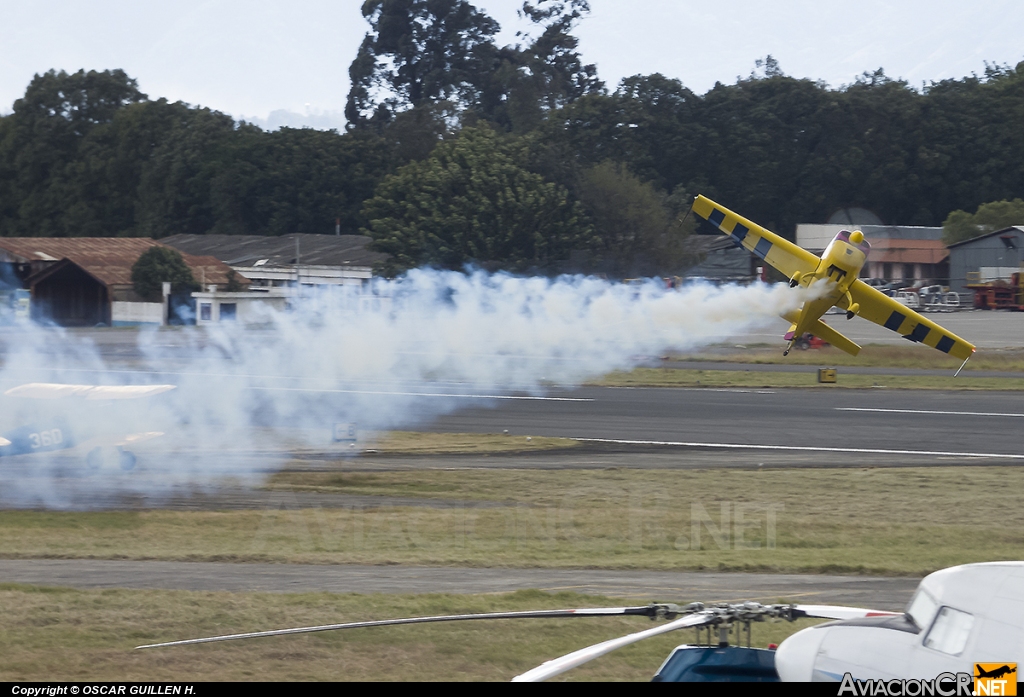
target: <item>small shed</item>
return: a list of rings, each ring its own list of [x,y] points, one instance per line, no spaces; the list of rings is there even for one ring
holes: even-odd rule
[[[290,298],[280,291],[250,291],[237,292],[221,291],[211,285],[207,290],[193,293],[196,305],[196,324],[200,326],[221,323],[260,324],[268,320],[268,310],[281,312],[287,309]]]

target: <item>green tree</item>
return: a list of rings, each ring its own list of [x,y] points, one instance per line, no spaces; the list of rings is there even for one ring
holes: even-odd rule
[[[458,116],[487,120],[507,131],[528,132],[543,122],[547,114],[583,96],[603,90],[594,65],[583,65],[572,28],[590,10],[587,0],[536,0],[524,2],[519,13],[539,28],[539,35],[520,34],[526,45],[498,47],[492,40],[500,25],[465,0],[366,0],[361,10],[371,27],[350,67],[351,88],[345,110],[351,129],[371,126],[380,132],[403,112],[421,110],[429,105],[442,106]]]
[[[105,218],[103,186],[91,188],[81,184],[94,178],[91,167],[80,159],[80,147],[94,132],[107,127],[124,107],[147,99],[138,89],[137,83],[122,71],[80,71],[71,74],[51,70],[32,79],[23,98],[16,100],[12,114],[3,118],[0,130],[0,234],[30,236],[73,236],[94,233],[93,220]]]
[[[943,242],[948,245],[990,233],[1011,226],[1024,226],[1024,200],[1018,198],[1011,200],[995,201],[983,204],[972,214],[960,210],[952,211],[943,223]]]
[[[213,182],[217,175],[234,164],[231,146],[238,137],[232,117],[204,108],[195,108],[179,103],[173,105],[173,115],[164,137],[156,144],[141,174],[138,187],[137,224],[142,235],[157,238],[175,234],[206,234],[218,224],[218,213],[212,198]],[[254,126],[245,126],[249,130],[259,131]]]
[[[592,64],[584,65],[577,50],[579,40],[571,33],[575,26],[590,10],[588,0],[536,0],[524,2],[520,14],[544,29],[523,51],[523,61],[529,72],[529,80],[534,83],[540,105],[547,110],[554,110],[573,102],[586,94],[599,93],[604,85],[597,77],[596,66]]]
[[[336,219],[346,232],[353,232],[366,223],[359,213],[364,201],[369,198],[390,165],[386,145],[373,133],[355,133],[342,136],[332,131],[284,128],[269,133],[247,125],[236,129],[225,139],[211,169],[208,190],[210,212],[213,222],[208,231],[213,234],[239,234],[280,235],[296,233],[333,234]]]
[[[193,290],[200,289],[179,251],[167,247],[153,246],[141,254],[133,266],[131,276],[135,292],[146,301],[159,301],[162,297],[162,283],[171,281],[172,291]]]
[[[517,164],[526,157],[522,143],[511,137],[501,137],[486,125],[464,128],[458,137],[437,147],[427,160],[410,163],[383,181],[363,211],[370,223],[364,232],[374,238],[373,248],[391,255],[389,262],[380,270],[389,276],[424,263],[457,270],[469,263],[515,271],[552,270],[574,250],[588,248],[593,244],[591,227],[585,222],[580,206],[570,200],[568,191]]]
[[[345,113],[350,125],[358,127],[373,123],[381,126],[389,122],[399,112],[409,108],[444,101],[462,105],[476,103],[489,70],[493,69],[497,50],[491,38],[500,30],[498,23],[465,0],[364,0],[362,13],[372,27],[365,37],[350,68],[351,87]]]
[[[541,30],[536,37],[521,32],[517,35],[526,40],[525,45],[507,46],[498,51],[496,68],[492,70],[488,88],[483,91],[476,111],[485,118],[507,130],[515,132],[526,132],[536,129],[553,112],[589,94],[597,94],[603,92],[603,83],[597,78],[596,65],[583,63],[577,50],[579,40],[571,33],[577,24],[590,10],[588,0],[536,0],[524,2],[518,14],[526,18]]]
[[[643,181],[620,164],[609,161],[585,170],[577,189],[578,196],[594,226],[596,239],[595,252],[597,256],[595,268],[618,277],[645,276],[676,271],[686,267],[690,260],[687,250],[686,240],[692,225],[683,228],[668,196],[648,182]]]

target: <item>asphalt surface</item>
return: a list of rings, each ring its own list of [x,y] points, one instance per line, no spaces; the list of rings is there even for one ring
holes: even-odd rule
[[[301,433],[310,443],[299,449],[268,445],[255,449],[251,440],[222,448],[203,448],[190,443],[187,431],[149,442],[149,451],[138,450],[141,465],[131,473],[109,472],[95,476],[82,466],[82,454],[74,450],[4,458],[0,474],[0,507],[88,508],[259,509],[283,505],[331,507],[426,506],[437,507],[481,505],[462,501],[292,492],[286,505],[280,502],[281,493],[258,488],[263,476],[283,468],[318,471],[375,471],[437,469],[601,469],[610,467],[649,469],[959,466],[1024,466],[1024,395],[1018,392],[953,392],[873,390],[591,388],[524,399],[454,399],[464,405],[426,427],[442,433],[508,433],[511,440],[540,435],[581,439],[578,448],[488,455],[388,455],[369,452],[358,454],[328,442],[328,431]],[[223,485],[223,477],[233,477],[237,484]]]
[[[879,466],[1024,465],[1024,397],[1020,393],[875,390],[695,389],[587,388],[526,399],[487,399],[480,396],[452,397],[459,387],[449,385],[424,389],[444,392],[446,396],[416,395],[421,400],[443,399],[448,413],[425,427],[438,432],[509,432],[509,438],[544,435],[588,439],[583,446],[571,450],[496,456],[389,456],[366,454],[344,461],[345,471],[435,468],[649,468]],[[917,582],[913,579],[747,574],[469,569],[213,564],[84,560],[0,560],[0,581],[91,588],[112,587],[226,590],[385,592],[502,592],[519,588],[570,589],[623,597],[716,601],[739,600],[826,602],[896,609],[903,607]],[[350,497],[295,492],[286,502],[280,494],[243,486],[194,486],[187,482],[154,492],[136,484],[158,475],[162,466],[173,470],[180,462],[158,456],[112,490],[78,475],[54,479],[48,472],[17,460],[5,464],[0,480],[0,506],[10,506],[9,494],[34,476],[64,490],[63,507],[79,508],[74,495],[102,507],[251,508],[274,506],[337,506],[414,505],[423,501],[390,497]],[[965,313],[936,316],[938,322],[982,347],[1024,346],[1024,313]],[[189,452],[192,469],[232,461],[230,472],[260,473],[277,469],[293,453],[237,449],[233,452]],[[138,356],[134,332],[83,331],[95,340],[100,355],[129,368]],[[306,448],[294,466],[316,469],[338,468],[339,452],[326,445]],[[902,338],[857,320],[842,328],[855,342],[903,343]],[[730,338],[736,343],[778,341],[777,333]],[[754,370],[814,370],[806,366],[742,366]],[[347,400],[345,393],[321,396],[327,412],[332,400]],[[441,500],[426,505],[461,506],[469,502]],[[173,346],[180,338],[170,331],[159,338]],[[880,369],[840,369],[883,374]]]
[[[378,593],[446,593],[457,594],[504,593],[522,589],[538,589],[550,592],[568,591],[636,600],[685,603],[696,601],[708,603],[754,601],[765,603],[789,602],[850,605],[888,610],[903,610],[917,585],[919,579],[822,575],[580,570],[444,568],[391,566],[249,564],[102,560],[0,560],[0,577],[4,582],[85,589],[116,588],[206,591]]]
[[[951,392],[872,389],[835,391],[787,389],[582,388],[566,394],[579,401],[503,401],[490,409],[468,408],[434,420],[430,431],[492,433],[508,430],[513,434],[625,441],[688,450],[722,450],[734,445],[736,451],[818,454],[819,463],[824,453],[859,455],[858,451],[879,451],[894,463],[904,457],[922,458],[934,463],[972,462],[981,458],[1024,462],[1024,394],[1017,392]]]

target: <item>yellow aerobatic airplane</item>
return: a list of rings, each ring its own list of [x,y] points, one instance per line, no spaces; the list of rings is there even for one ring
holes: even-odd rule
[[[830,284],[823,295],[804,303],[802,308],[782,315],[792,323],[784,338],[790,341],[783,355],[788,354],[797,339],[808,332],[852,355],[857,355],[861,347],[820,320],[821,316],[834,305],[847,311],[847,320],[857,315],[898,333],[910,341],[922,343],[966,362],[975,350],[975,346],[858,279],[871,248],[861,231],[841,231],[826,248],[821,258],[702,196],[697,196],[692,211],[717,227],[734,241],[786,275],[792,287],[808,287],[820,281]]]

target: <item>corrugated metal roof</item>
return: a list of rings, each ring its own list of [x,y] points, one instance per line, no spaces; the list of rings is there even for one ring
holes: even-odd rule
[[[1024,226],[1009,226],[1011,227],[1002,228],[998,230],[965,240],[949,245],[950,248],[955,248],[971,244],[971,243],[994,236],[1008,233],[1019,232],[1024,232]]]
[[[355,266],[372,267],[376,262],[386,260],[387,254],[367,250],[367,245],[372,241],[370,237],[355,235],[340,235],[298,234],[276,237],[248,235],[187,235],[183,234],[163,238],[159,241],[184,252],[214,256],[230,266],[253,266],[261,262],[260,266],[288,266],[296,263],[296,242],[298,242],[298,263],[305,265],[342,266],[347,267]]]
[[[131,269],[141,254],[153,246],[170,247],[149,238],[34,238],[0,237],[0,260],[24,263],[33,263],[33,269],[45,264],[44,269],[59,260],[68,259],[85,270],[107,286],[122,285],[131,285]],[[205,274],[205,284],[227,285],[230,268],[218,259],[210,256],[197,256],[183,253],[182,257],[192,271],[196,281],[201,283]],[[244,285],[248,283],[247,279],[237,276],[237,280]]]

